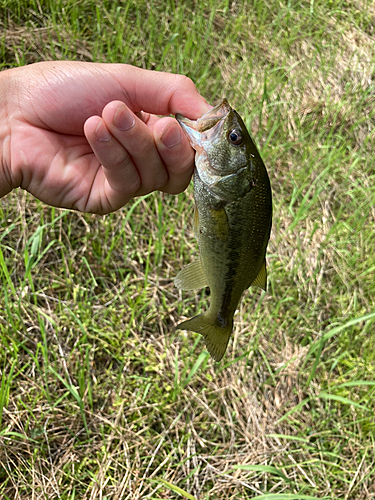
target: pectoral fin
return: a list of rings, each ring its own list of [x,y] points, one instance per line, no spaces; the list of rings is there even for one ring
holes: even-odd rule
[[[207,282],[202,266],[201,260],[200,258],[192,262],[179,272],[174,281],[175,286],[181,290],[195,290],[203,288],[207,286]]]
[[[266,260],[264,259],[262,266],[257,276],[253,282],[252,281],[251,286],[257,286],[261,288],[265,291],[266,291],[267,285],[267,277],[266,264]]]

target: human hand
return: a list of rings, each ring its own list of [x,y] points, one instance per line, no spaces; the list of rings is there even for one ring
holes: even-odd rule
[[[39,63],[0,72],[0,198],[16,187],[23,188],[45,203],[55,206],[102,214],[116,210],[126,204],[132,197],[146,194],[154,190],[177,194],[187,187],[193,171],[194,154],[185,135],[174,118],[156,116],[180,113],[192,119],[198,118],[210,108],[189,79],[183,76],[144,70],[128,65],[60,61]]]

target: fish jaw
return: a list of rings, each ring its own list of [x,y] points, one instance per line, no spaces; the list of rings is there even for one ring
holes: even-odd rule
[[[175,115],[177,120],[187,136],[192,147],[194,149],[200,154],[204,153],[204,145],[207,143],[214,143],[220,139],[222,130],[225,120],[228,116],[231,110],[227,100],[223,99],[219,104],[210,110],[197,120],[190,120],[182,115],[180,114]]]
[[[201,179],[208,189],[223,203],[230,203],[243,197],[251,190],[258,178],[255,165],[258,161],[257,157],[258,153],[240,116],[231,108],[225,98],[219,104],[196,121],[190,120],[180,115],[175,115],[188,138],[192,147],[196,150],[195,165]],[[232,135],[241,139],[238,143],[231,139]]]

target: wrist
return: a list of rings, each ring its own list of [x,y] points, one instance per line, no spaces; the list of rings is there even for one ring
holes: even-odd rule
[[[9,82],[8,73],[9,69],[4,71],[0,72],[0,198],[4,196],[13,189],[10,152],[11,136],[9,115],[8,96],[9,92],[8,91],[11,82]]]

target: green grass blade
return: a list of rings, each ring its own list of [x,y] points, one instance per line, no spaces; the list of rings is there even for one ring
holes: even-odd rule
[[[158,478],[154,480],[161,483],[165,486],[170,490],[181,495],[183,497],[189,500],[196,500],[194,496],[185,491],[179,487],[161,478]]]
[[[275,475],[280,477],[286,481],[290,481],[289,480],[285,474],[280,470],[275,467],[266,465],[256,465],[244,464],[242,465],[236,465],[232,468],[235,470],[239,470],[252,471],[268,473]]]
[[[88,427],[85,413],[84,408],[84,403],[78,391],[74,386],[70,384],[59,374],[50,366],[49,365],[49,369],[54,376],[60,380],[60,381],[66,388],[77,402],[80,409],[80,411],[83,423],[87,434],[89,434],[89,431]]]
[[[318,497],[301,494],[286,494],[282,493],[280,494],[268,494],[252,497],[252,500],[322,500],[332,498],[326,496],[322,497]]]
[[[186,387],[194,377],[200,368],[203,362],[207,360],[209,357],[209,353],[206,351],[202,351],[204,352],[201,352],[190,371],[184,381],[184,387]]]
[[[371,411],[371,409],[357,403],[347,398],[340,396],[331,394],[321,391],[318,395],[319,398],[328,400],[337,401],[343,404],[350,405],[365,411]]]
[[[371,312],[371,313],[358,317],[352,319],[348,321],[344,324],[335,327],[324,334],[322,338],[316,341],[312,344],[310,348],[309,355],[313,354],[319,347],[322,341],[325,342],[330,339],[334,336],[341,333],[352,326],[356,325],[359,323],[368,321],[375,317],[375,312]]]
[[[296,441],[300,441],[306,443],[310,442],[308,441],[310,440],[296,436],[291,435],[275,434],[267,434],[267,437],[290,440]]]

